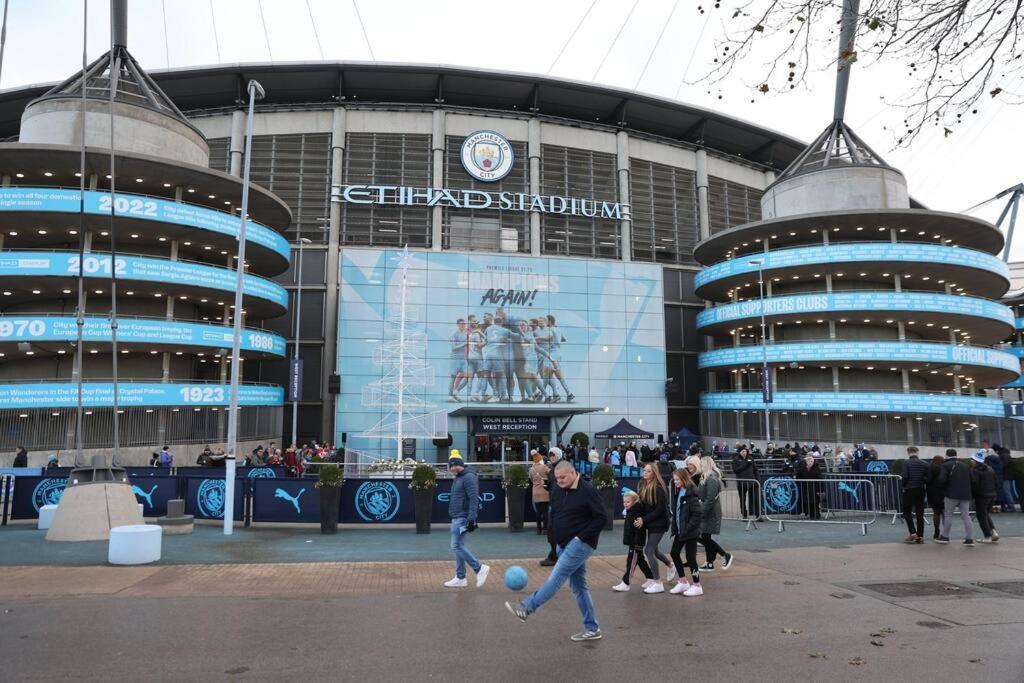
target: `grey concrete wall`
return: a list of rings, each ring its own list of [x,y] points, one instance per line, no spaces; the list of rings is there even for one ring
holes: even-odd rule
[[[860,209],[909,208],[909,198],[906,182],[902,174],[891,169],[871,167],[834,167],[824,170],[805,174],[784,180],[767,190],[761,200],[763,218],[767,219],[809,213]]]
[[[121,448],[118,463],[123,466],[148,466],[153,452],[158,452],[163,444],[153,446]],[[175,466],[195,466],[199,455],[207,444],[191,444],[171,445],[171,451],[174,456]],[[75,451],[71,450],[49,450],[29,453],[29,467],[40,467],[46,465],[48,454],[57,454],[61,466],[73,466]],[[239,459],[249,453],[259,445],[268,446],[269,440],[257,441],[239,441]],[[113,449],[83,449],[83,463],[89,463],[93,455],[102,455],[109,458]],[[14,452],[0,454],[0,467],[9,467],[13,464]],[[223,444],[210,443],[211,448],[215,449]]]

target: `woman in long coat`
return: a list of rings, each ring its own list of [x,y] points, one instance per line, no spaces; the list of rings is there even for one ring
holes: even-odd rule
[[[720,496],[724,487],[721,472],[712,457],[705,456],[700,458],[700,482],[697,487],[697,492],[702,502],[702,518],[700,542],[704,547],[706,555],[706,561],[699,569],[703,572],[713,572],[716,558],[720,555],[723,559],[722,569],[727,570],[731,567],[733,556],[722,548],[712,537],[721,531],[722,511]]]

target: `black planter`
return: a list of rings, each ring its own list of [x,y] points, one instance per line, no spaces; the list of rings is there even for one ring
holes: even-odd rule
[[[341,487],[323,487],[319,489],[319,509],[321,528],[321,534],[337,534],[340,506],[340,499]]]
[[[612,530],[614,525],[614,510],[618,486],[615,487],[603,488],[599,490],[603,501],[608,520],[604,528],[606,530]]]
[[[427,534],[431,533],[431,525],[432,509],[434,494],[434,488],[414,489],[414,506],[417,534]]]
[[[524,527],[525,509],[525,497],[526,489],[522,488],[508,488],[506,491],[506,497],[508,505],[508,527],[511,532],[522,532]]]

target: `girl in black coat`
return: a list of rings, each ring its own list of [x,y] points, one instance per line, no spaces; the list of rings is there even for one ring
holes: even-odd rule
[[[686,469],[677,469],[673,472],[674,496],[674,518],[672,526],[673,542],[670,553],[678,574],[679,580],[677,585],[669,591],[673,594],[683,594],[688,597],[700,596],[704,593],[700,584],[699,567],[697,560],[697,543],[701,532],[702,512],[702,504],[698,496],[693,479]],[[692,585],[684,579],[684,570],[687,566],[691,571]],[[686,562],[682,562],[681,553],[685,553]]]
[[[935,455],[928,467],[925,478],[927,501],[933,512],[933,541],[940,538],[940,529],[944,513],[944,488],[940,483],[940,478],[944,457]]]
[[[653,578],[652,572],[644,556],[644,548],[647,538],[647,530],[635,524],[643,507],[639,504],[639,497],[637,493],[628,489],[623,492],[623,502],[625,510],[625,519],[623,527],[623,543],[627,548],[626,569],[621,582],[611,589],[617,592],[629,592],[631,577],[638,566],[648,582]]]

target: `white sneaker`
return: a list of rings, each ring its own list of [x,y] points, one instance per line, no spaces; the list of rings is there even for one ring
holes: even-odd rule
[[[663,593],[665,590],[664,585],[659,581],[654,581],[651,585],[644,589],[643,593],[650,594]]]
[[[488,577],[490,568],[489,565],[481,564],[479,571],[476,574],[476,587],[479,588],[483,586],[486,581]]]
[[[642,587],[640,588],[645,589],[649,587],[654,581],[653,579],[648,579],[643,582]]]
[[[687,597],[692,597],[699,596],[703,595],[703,589],[701,584],[692,584],[688,589],[684,591],[683,595]]]
[[[468,581],[464,578],[461,579],[456,577],[442,584],[446,587],[453,588],[459,588],[468,586]]]
[[[612,590],[616,592],[628,592],[630,589],[630,585],[623,582],[621,582],[612,587]]]
[[[670,566],[666,575],[666,581],[670,582],[676,579],[677,575],[676,570],[674,566]]]
[[[680,580],[675,587],[671,588],[669,592],[676,595],[683,593],[688,590],[691,586],[688,582],[684,580]]]

